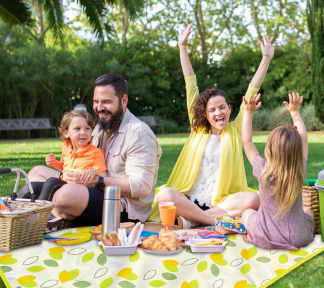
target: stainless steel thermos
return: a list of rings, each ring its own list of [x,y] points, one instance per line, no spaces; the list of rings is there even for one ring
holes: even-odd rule
[[[109,232],[115,231],[117,232],[120,227],[120,203],[121,191],[120,187],[116,186],[106,186],[104,192],[103,208],[102,223],[102,234],[107,233],[109,236]]]

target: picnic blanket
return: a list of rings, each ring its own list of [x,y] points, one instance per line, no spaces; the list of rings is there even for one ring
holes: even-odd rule
[[[324,250],[324,245],[320,235],[316,235],[314,241],[306,247],[296,251],[290,250],[269,250],[256,247],[251,243],[246,242],[241,234],[229,235],[229,241],[223,253],[192,253],[190,248],[183,248],[180,253],[171,255],[156,255],[147,253],[139,247],[134,255],[118,256],[105,255],[97,240],[92,240],[79,244],[67,246],[60,246],[45,240],[39,245],[17,249],[7,252],[0,252],[0,275],[8,288],[27,287],[40,287],[44,288],[57,287],[120,287],[124,288],[143,287],[176,287],[187,288],[210,287],[216,288],[223,287],[245,288],[258,287],[266,287],[296,267]],[[91,227],[83,227],[57,231],[49,235],[60,236],[68,231],[74,232],[85,232],[90,231]]]

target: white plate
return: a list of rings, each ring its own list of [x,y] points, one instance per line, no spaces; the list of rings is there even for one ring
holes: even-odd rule
[[[144,251],[151,254],[162,255],[169,255],[178,253],[182,251],[182,246],[179,250],[169,251],[156,251],[152,250],[144,249]]]

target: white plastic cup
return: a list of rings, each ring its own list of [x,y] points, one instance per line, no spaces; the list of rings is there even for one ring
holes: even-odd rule
[[[175,202],[160,202],[159,205],[160,218],[161,220],[161,207],[166,206],[175,206],[174,203]]]

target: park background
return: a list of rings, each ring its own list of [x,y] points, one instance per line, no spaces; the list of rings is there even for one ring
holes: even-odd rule
[[[257,41],[266,33],[275,47],[275,55],[261,88],[263,107],[254,114],[254,131],[269,130],[279,124],[293,125],[282,102],[287,99],[288,93],[294,91],[301,93],[305,99],[301,112],[308,131],[324,131],[324,111],[324,0],[295,1],[289,0],[222,0],[218,1],[188,0],[177,1],[163,0],[104,0],[84,1],[36,0],[32,1],[12,0],[0,2],[0,119],[31,118],[50,118],[53,126],[58,126],[63,114],[82,102],[92,114],[92,84],[96,77],[106,73],[118,73],[127,80],[129,87],[129,110],[137,116],[154,116],[158,123],[163,124],[166,133],[188,132],[187,108],[185,101],[185,86],[180,64],[177,43],[178,33],[190,23],[194,24],[188,47],[200,90],[215,87],[226,91],[236,114],[249,83],[261,59],[261,54]],[[28,170],[34,165],[43,164],[45,155],[50,152],[61,153],[59,140],[33,142],[21,140],[27,136],[27,131],[8,131],[0,133],[0,168],[16,167]],[[320,255],[301,266],[276,283],[272,287],[320,287],[324,282],[324,257]],[[164,152],[161,161],[159,184],[165,183],[187,136],[158,136]],[[324,168],[323,146],[324,134],[313,134],[309,136],[310,154],[308,169],[308,178],[316,178],[318,172]],[[14,179],[6,175],[0,178],[1,190],[13,188]],[[54,131],[30,131],[31,138],[54,137]],[[261,152],[266,141],[267,135],[258,135],[253,138]],[[246,163],[249,185],[255,188],[256,183],[251,174],[251,167]]]

